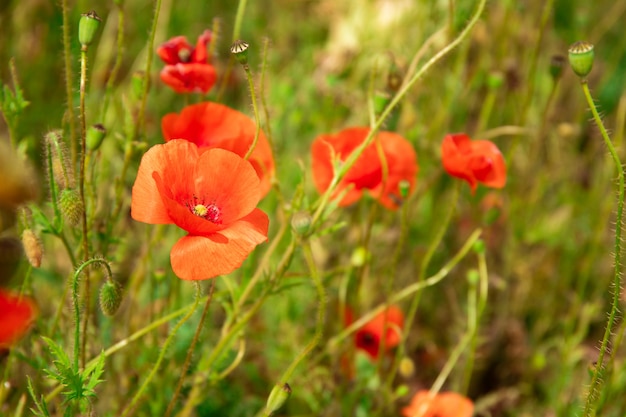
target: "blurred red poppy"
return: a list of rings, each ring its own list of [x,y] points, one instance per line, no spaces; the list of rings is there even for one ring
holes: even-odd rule
[[[198,39],[195,48],[190,45],[184,36],[178,36],[169,40],[157,48],[157,53],[166,64],[160,74],[161,80],[179,93],[199,92],[206,93],[211,89],[216,80],[216,72],[214,67],[210,64],[207,52],[207,46],[211,39],[211,32],[206,29]]]
[[[428,390],[419,390],[412,399],[410,404],[402,409],[402,415],[405,417],[472,417],[474,406],[471,400],[459,394],[452,392],[446,392],[435,394],[432,398]]]
[[[486,140],[471,140],[466,134],[449,134],[444,137],[442,148],[442,159],[445,170],[451,175],[462,179],[468,182],[474,193],[479,182],[488,187],[495,188],[502,188],[506,183],[506,168],[503,156],[495,144]]]
[[[381,343],[384,337],[384,350],[388,351],[394,348],[400,343],[404,322],[404,316],[402,311],[396,306],[389,306],[388,308],[377,315],[359,329],[355,334],[355,342],[356,348],[367,353],[372,360],[377,360],[379,356]],[[345,317],[346,326],[353,322],[352,311],[346,308]]]
[[[338,205],[343,206],[349,205],[360,199],[364,190],[368,190],[370,194],[386,207],[392,209],[397,209],[402,201],[400,186],[402,182],[406,182],[409,192],[414,186],[418,168],[416,154],[411,144],[401,136],[391,132],[379,132],[375,140],[363,152],[337,186],[334,196],[345,193]],[[314,183],[320,193],[324,193],[331,183],[334,173],[334,161],[337,157],[343,162],[363,142],[371,130],[365,126],[346,129],[334,135],[321,135],[317,137],[312,146],[312,166]],[[379,142],[384,160],[384,165],[376,143]],[[386,165],[386,176],[383,172]]]
[[[162,118],[161,124],[163,135],[166,141],[174,139],[184,139],[197,145],[203,153],[206,149],[217,148],[226,149],[244,158],[253,142],[256,131],[256,126],[250,118],[242,113],[220,104],[209,102],[204,102],[184,107],[180,114],[174,113],[169,113]],[[275,167],[271,148],[267,139],[262,131],[260,131],[258,141],[249,159],[261,181],[260,188],[261,199],[267,194],[271,187],[271,180],[274,174]]]
[[[259,179],[250,163],[234,153],[223,149],[209,149],[202,153],[194,143],[184,140],[173,140],[161,145],[156,145],[146,152],[142,158],[135,183],[132,190],[131,214],[134,220],[152,224],[175,224],[186,231],[188,235],[180,239],[171,250],[170,258],[173,272],[182,280],[202,280],[229,273],[238,268],[257,245],[267,240],[269,217],[256,207],[260,197]]]
[[[34,303],[30,298],[18,295],[0,288],[0,349],[4,349],[8,348],[21,337],[22,337],[30,325],[34,321],[36,314],[36,309]]]

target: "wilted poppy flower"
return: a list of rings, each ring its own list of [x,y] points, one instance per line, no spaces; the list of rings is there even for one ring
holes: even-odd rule
[[[400,135],[390,132],[379,132],[375,141],[365,149],[356,162],[341,180],[334,195],[345,194],[339,203],[340,206],[347,206],[357,201],[366,190],[384,206],[391,209],[397,209],[402,201],[400,186],[401,182],[406,182],[410,191],[413,187],[418,169],[416,153],[410,143]],[[348,157],[366,138],[370,130],[366,127],[355,127],[346,129],[334,135],[321,135],[317,137],[312,146],[312,166],[314,183],[320,193],[325,192],[331,183],[334,173],[334,162],[337,158],[341,161],[345,161]],[[386,177],[383,170],[384,165],[376,145],[377,140],[380,145],[387,169]]]
[[[384,337],[384,348],[386,351],[395,347],[400,343],[404,322],[404,316],[401,310],[395,306],[389,306],[388,308],[377,315],[359,329],[355,334],[355,342],[356,348],[363,351],[369,355],[372,360],[376,360],[379,356],[381,343]],[[346,326],[353,322],[352,311],[346,308],[345,317]]]
[[[220,104],[209,102],[205,102],[184,107],[180,114],[172,113],[165,115],[162,119],[161,123],[163,135],[166,141],[174,139],[184,139],[197,145],[202,152],[211,148],[219,148],[231,151],[242,157],[245,156],[253,142],[256,131],[256,126],[250,118],[242,113]],[[260,131],[257,143],[249,159],[261,181],[261,198],[265,196],[271,187],[271,179],[274,173],[274,162],[271,148],[263,132]]]
[[[211,89],[216,80],[216,73],[215,69],[209,62],[207,51],[207,46],[211,39],[211,32],[207,30],[198,38],[195,48],[190,45],[184,36],[178,36],[171,39],[163,44],[157,49],[157,53],[166,64],[160,75],[162,81],[179,93],[197,92],[197,91],[205,93]]]
[[[8,348],[24,334],[34,319],[36,314],[36,309],[32,300],[27,297],[22,297],[0,288],[0,349]]]
[[[257,245],[267,240],[269,217],[256,207],[260,197],[259,179],[250,163],[232,152],[221,149],[210,149],[202,153],[195,144],[184,140],[174,140],[162,145],[156,145],[147,151],[142,158],[135,183],[132,190],[131,214],[134,220],[152,224],[175,224],[186,231],[188,235],[180,239],[171,250],[170,258],[173,271],[180,278],[186,280],[202,280],[229,273],[238,268]]]
[[[445,170],[451,175],[467,181],[470,185],[473,193],[476,189],[478,181],[488,187],[497,188],[503,188],[506,182],[506,168],[503,156],[494,143],[486,140],[478,140],[472,141],[466,134],[449,134],[444,138],[442,146],[442,159]]]
[[[431,397],[429,391],[420,389],[412,399],[410,404],[402,409],[402,416],[407,417],[472,417],[474,406],[471,400],[459,394],[452,392],[445,392],[436,394]]]

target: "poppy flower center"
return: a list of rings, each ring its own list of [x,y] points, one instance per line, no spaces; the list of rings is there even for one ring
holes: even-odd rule
[[[192,203],[187,203],[186,205],[191,212],[192,213],[197,216],[210,221],[215,224],[222,224],[221,212],[220,208],[214,203],[207,204],[203,201],[198,201],[198,198],[194,196]]]
[[[186,63],[189,62],[191,55],[191,50],[190,50],[187,48],[183,48],[178,51],[178,56],[180,60],[182,63]]]
[[[376,337],[370,333],[364,333],[360,335],[360,339],[359,341],[361,346],[365,348],[372,347],[376,347],[377,343]]]

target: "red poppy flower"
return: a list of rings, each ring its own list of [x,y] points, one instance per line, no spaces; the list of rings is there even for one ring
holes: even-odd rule
[[[334,195],[345,194],[339,203],[340,206],[346,206],[358,201],[366,189],[387,208],[397,209],[402,200],[400,190],[400,182],[408,182],[409,190],[413,188],[418,168],[415,151],[409,142],[401,136],[391,132],[379,132],[375,141],[365,149],[356,162],[341,180]],[[314,183],[319,192],[323,193],[330,186],[334,173],[333,161],[338,157],[343,162],[366,138],[370,130],[366,127],[357,127],[344,130],[334,135],[321,135],[317,137],[312,146],[312,166]],[[376,145],[376,141],[380,143],[387,169],[387,174],[385,178],[382,160]]]
[[[442,159],[445,170],[451,175],[463,179],[469,183],[473,193],[476,189],[478,181],[488,187],[497,188],[503,188],[506,182],[506,168],[503,156],[494,143],[484,140],[479,140],[471,141],[467,135],[463,134],[449,134],[444,138],[442,146]]]
[[[419,390],[412,399],[410,404],[402,409],[402,416],[407,417],[472,417],[474,406],[471,400],[459,394],[452,392],[445,392],[436,394],[432,397],[428,390]]]
[[[210,149],[202,153],[195,144],[185,140],[174,140],[162,145],[156,145],[146,152],[142,158],[135,183],[132,190],[131,216],[138,221],[153,224],[175,224],[186,231],[188,235],[180,239],[171,250],[170,258],[173,271],[180,278],[186,280],[202,280],[229,273],[238,268],[257,245],[267,240],[269,217],[256,207],[260,197],[259,179],[250,163],[232,152],[221,149]]]
[[[377,360],[379,356],[380,347],[383,336],[385,339],[384,347],[386,351],[390,350],[395,347],[400,343],[404,322],[404,316],[401,310],[395,306],[389,306],[388,308],[377,315],[358,330],[355,334],[355,346],[369,355],[372,360]],[[351,310],[346,309],[345,316],[346,325],[350,325],[353,321]]]
[[[32,300],[26,297],[22,297],[2,289],[0,289],[0,348],[8,348],[24,334],[34,319],[36,314],[36,309]]]
[[[184,139],[194,143],[203,151],[212,148],[219,148],[228,150],[244,157],[253,142],[256,131],[256,126],[252,120],[242,113],[220,104],[209,102],[204,102],[185,107],[180,114],[172,113],[165,115],[162,119],[161,123],[163,135],[166,141],[174,139]],[[263,132],[260,131],[257,143],[249,160],[261,180],[261,198],[265,196],[271,187],[271,179],[274,173],[274,162],[271,148]]]
[[[167,64],[160,74],[161,80],[179,93],[195,92],[198,91],[205,93],[211,89],[216,80],[216,72],[214,67],[208,62],[207,45],[211,40],[211,32],[207,30],[198,38],[195,48],[190,45],[184,36],[178,36],[169,40],[157,48],[157,53],[163,61]]]

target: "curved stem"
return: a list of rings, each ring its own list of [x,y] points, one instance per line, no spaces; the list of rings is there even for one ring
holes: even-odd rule
[[[599,354],[593,374],[586,401],[584,411],[584,416],[593,416],[596,412],[595,407],[598,399],[602,381],[605,373],[604,358],[609,348],[608,346],[618,311],[621,285],[621,268],[623,215],[624,201],[624,175],[622,163],[611,141],[590,93],[587,80],[583,79],[581,83],[585,97],[592,113],[594,120],[599,128],[602,136],[616,167],[618,178],[616,221],[615,228],[614,259],[613,286],[613,297],[611,309],[600,348]],[[613,346],[613,351],[617,350],[618,346]]]
[[[248,64],[244,64],[244,68],[246,75],[250,92],[252,103],[255,119],[256,127],[254,139],[247,152],[244,157],[245,160],[249,159],[255,148],[259,138],[261,126],[260,123],[260,119],[256,97],[255,89],[253,81],[251,72]]]

